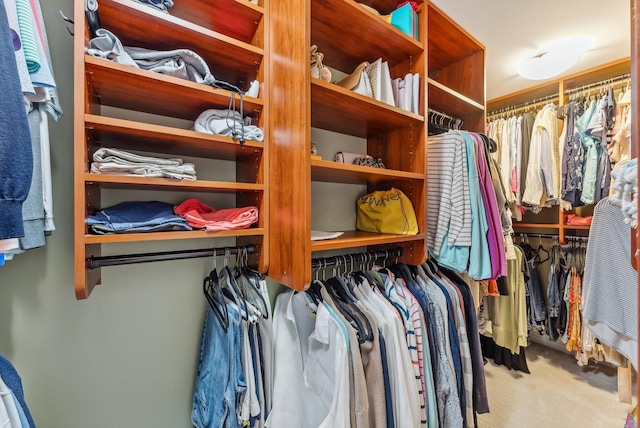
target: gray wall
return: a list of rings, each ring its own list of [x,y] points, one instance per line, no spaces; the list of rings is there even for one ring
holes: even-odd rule
[[[58,14],[59,8],[68,16],[73,16],[73,0],[40,0],[43,8],[60,96],[65,114],[59,123],[50,123],[51,136],[55,223],[57,229],[43,248],[31,250],[0,268],[0,352],[13,362],[22,378],[27,402],[39,428],[156,427],[189,427],[193,384],[196,368],[205,303],[201,291],[202,279],[211,267],[211,260],[180,261],[107,268],[103,269],[103,285],[96,288],[88,300],[75,300],[73,281],[73,161],[73,69],[72,40]],[[366,191],[366,187],[325,184],[314,184],[314,227],[328,229],[353,229],[355,221],[354,200]],[[105,245],[102,253],[128,253],[157,250],[233,245],[234,241],[210,241],[195,240],[188,242]],[[325,159],[331,159],[336,151],[365,151],[367,146],[361,141],[315,131],[313,137]],[[103,192],[103,206],[135,197],[135,192]],[[338,194],[345,202],[336,206],[334,202]],[[162,199],[182,197],[173,193]],[[226,173],[233,174],[232,166],[227,165]]]

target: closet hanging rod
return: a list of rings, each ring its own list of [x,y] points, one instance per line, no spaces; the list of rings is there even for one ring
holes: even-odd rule
[[[549,101],[559,101],[559,94],[553,94],[540,98],[534,98],[533,100],[510,106],[495,110],[487,114],[487,117],[498,115],[500,114],[512,112],[529,107],[533,107],[539,104],[546,103]]]
[[[522,232],[515,232],[514,235],[519,237],[538,238],[559,239],[559,235],[549,234],[530,233]]]
[[[572,236],[565,236],[566,239],[570,241],[588,241],[588,236],[576,236],[570,235]]]
[[[255,248],[252,244],[246,246],[202,249],[162,252],[123,255],[101,256],[92,256],[86,259],[86,265],[87,269],[94,269],[102,267],[120,265],[144,263],[151,262],[177,260],[198,258],[238,254],[246,251],[246,254],[254,254]]]
[[[515,232],[514,235],[519,237],[538,238],[559,239],[559,235],[549,234],[528,233],[526,232]],[[565,235],[565,240],[584,241],[588,241],[588,236],[581,236]]]
[[[631,73],[627,73],[608,79],[606,79],[579,87],[566,90],[564,94],[572,94],[587,90],[612,85],[623,82],[631,79]]]
[[[323,268],[340,264],[351,265],[349,264],[367,262],[394,257],[398,257],[403,255],[403,250],[400,246],[389,250],[381,250],[332,256],[327,257],[313,258],[312,261],[312,269]]]
[[[431,108],[428,108],[428,113],[429,113],[441,116],[447,119],[453,120],[457,120],[460,118],[457,118],[448,114],[435,110]]]

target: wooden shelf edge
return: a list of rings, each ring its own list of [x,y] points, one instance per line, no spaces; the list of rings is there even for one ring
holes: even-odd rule
[[[557,223],[523,223],[513,222],[511,227],[517,228],[515,227],[532,228],[539,228],[556,229],[560,229],[561,225]]]
[[[568,230],[590,230],[591,225],[576,225],[564,224],[563,227]]]
[[[311,252],[332,250],[366,246],[377,245],[382,245],[398,243],[421,240],[426,240],[426,234],[408,235],[394,235],[370,233],[357,231],[348,231],[342,236],[334,239],[317,241],[311,241]]]
[[[453,90],[431,78],[427,78],[428,85],[431,85],[448,94],[466,103],[475,108],[479,111],[484,111],[485,107],[481,104]]]
[[[113,185],[122,185],[122,187],[133,186],[148,186],[174,188],[175,190],[210,191],[263,191],[265,187],[263,184],[230,182],[199,180],[181,180],[166,178],[160,178],[142,177],[125,175],[86,173],[84,173],[85,184],[97,183],[101,183]]]
[[[402,116],[417,122],[424,122],[424,116],[413,113],[363,95],[356,93],[355,92],[332,83],[326,82],[316,78],[312,78],[312,91],[314,86],[320,90],[327,91],[331,91],[339,94],[344,97],[351,98],[355,102],[368,104],[373,108],[384,110],[391,114]],[[312,106],[313,104],[313,94],[312,96]]]
[[[428,1],[428,14],[434,13],[438,14],[442,18],[446,20],[449,24],[463,34],[476,45],[478,46],[478,50],[486,50],[485,46],[472,35],[468,31],[462,27],[445,13],[434,4],[433,1]]]
[[[208,134],[196,131],[146,123],[91,114],[85,114],[85,128],[89,130],[97,129],[95,130],[128,133],[134,132],[147,134],[150,136],[159,136],[179,139],[200,140],[203,142],[232,146],[240,146],[240,143],[228,137],[212,134]],[[244,143],[244,148],[261,149],[264,147],[264,143],[249,140]]]
[[[211,233],[201,230],[187,231],[156,232],[146,233],[113,234],[105,235],[84,235],[84,240],[85,244],[101,244],[114,243],[137,242],[147,242],[169,240],[198,239],[209,238],[224,238],[235,237],[258,236],[265,236],[265,228],[252,228],[248,229],[226,231]]]
[[[358,165],[353,165],[330,161],[312,159],[311,162],[312,169],[324,169],[342,172],[346,174],[352,173],[357,174],[366,174],[372,177],[377,177],[393,179],[409,179],[422,180],[426,179],[425,174],[408,172],[404,171],[370,167]]]
[[[107,71],[111,70],[117,72],[130,74],[139,79],[151,80],[161,84],[163,83],[180,86],[186,89],[199,91],[208,96],[217,96],[227,104],[232,92],[225,90],[216,88],[203,84],[138,68],[113,62],[105,59],[99,58],[89,55],[85,55],[85,66],[96,67]],[[264,103],[262,99],[250,97],[244,97],[243,102],[246,110],[254,109],[255,110],[262,110]],[[148,81],[147,84],[152,84]]]

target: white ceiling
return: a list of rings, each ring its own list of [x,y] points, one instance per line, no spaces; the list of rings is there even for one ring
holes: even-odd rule
[[[487,100],[512,93],[545,82],[527,80],[517,75],[517,65],[522,58],[531,52],[538,51],[541,46],[550,41],[568,36],[585,35],[593,39],[593,47],[583,55],[577,63],[562,75],[568,75],[630,56],[630,0],[431,0],[435,5],[448,15],[486,47],[486,66]]]

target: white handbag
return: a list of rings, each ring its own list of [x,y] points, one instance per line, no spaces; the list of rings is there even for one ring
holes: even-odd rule
[[[359,94],[369,97],[373,96],[371,85],[366,69],[369,64],[368,62],[364,62],[357,66],[354,72],[337,83],[340,86],[351,90]]]

